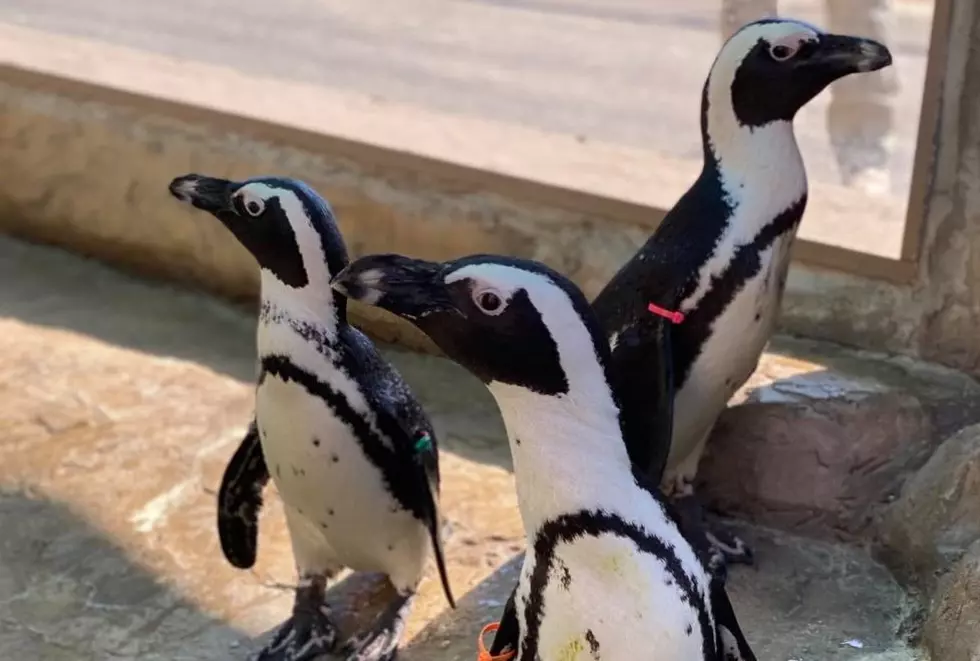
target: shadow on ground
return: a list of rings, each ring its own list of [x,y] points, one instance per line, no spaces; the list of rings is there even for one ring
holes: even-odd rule
[[[126,551],[63,504],[22,492],[6,491],[0,494],[0,591],[0,649],[6,659],[43,659],[47,661],[102,661],[108,658],[138,658],[142,661],[205,661],[237,658],[233,650],[248,637],[243,632],[201,611],[196,605],[183,597],[160,577],[133,561]]]

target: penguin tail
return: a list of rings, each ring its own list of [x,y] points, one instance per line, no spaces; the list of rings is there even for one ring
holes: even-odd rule
[[[432,522],[429,528],[435,559],[443,590],[448,602],[452,609],[456,610],[456,603],[451,588],[445,561],[441,539],[438,528],[438,515],[435,511]]]

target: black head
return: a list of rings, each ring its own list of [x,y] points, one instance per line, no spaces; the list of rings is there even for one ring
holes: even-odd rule
[[[210,213],[222,222],[255,258],[261,267],[289,288],[300,289],[315,281],[322,285],[347,265],[348,259],[346,248],[329,204],[304,182],[287,178],[263,177],[237,182],[195,174],[189,174],[173,179],[168,189],[178,199]]]
[[[356,260],[334,278],[333,287],[353,299],[378,306],[412,322],[427,335],[450,357],[487,383],[497,382],[524,388],[542,395],[556,396],[568,393],[577,372],[592,373],[595,387],[608,388],[606,369],[610,351],[586,298],[572,282],[539,262],[497,256],[477,255],[442,263],[425,261],[392,254],[366,256]]]
[[[829,34],[805,22],[782,18],[772,18],[749,23],[733,35],[722,47],[714,63],[706,85],[705,100],[707,104],[728,104],[742,126],[762,126],[776,120],[791,120],[801,108],[835,80],[854,73],[875,71],[891,64],[892,56],[885,46],[873,40],[852,36]]]

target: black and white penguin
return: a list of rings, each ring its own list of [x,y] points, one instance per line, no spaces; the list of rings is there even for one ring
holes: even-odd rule
[[[703,87],[701,117],[704,163],[700,176],[674,206],[648,241],[618,272],[592,302],[611,347],[614,376],[631,424],[627,439],[632,459],[673,498],[682,516],[700,526],[703,514],[691,488],[709,432],[731,397],[754,371],[777,319],[790,260],[790,249],[807,202],[807,179],[792,124],[796,112],[836,79],[855,73],[879,70],[892,62],[888,48],[869,39],[831,34],[797,20],[772,18],[749,23],[731,37],[720,50]],[[717,561],[751,561],[751,551],[736,537],[716,528],[712,537]],[[660,416],[674,398],[674,431],[668,439],[651,432],[650,413]],[[672,378],[661,383],[660,355],[670,356]],[[664,333],[669,336],[670,350],[663,355]]]
[[[299,661],[338,651],[336,629],[323,602],[326,581],[343,568],[387,574],[399,597],[385,609],[372,629],[356,635],[338,650],[350,660],[389,658],[394,654],[432,547],[447,600],[454,605],[441,550],[438,508],[439,475],[436,437],[429,419],[397,371],[384,360],[370,340],[346,321],[347,299],[330,288],[330,278],[348,264],[346,248],[328,203],[302,181],[282,178],[258,178],[237,182],[191,174],[173,179],[169,189],[175,197],[215,216],[257,260],[261,275],[261,306],[257,331],[259,370],[255,398],[255,418],[225,473],[219,496],[218,527],[225,556],[237,567],[250,567],[255,561],[257,524],[262,488],[272,475],[282,499],[300,581],[292,616],[257,658]]]
[[[514,637],[509,641],[518,661],[559,661],[575,657],[625,661],[641,657],[666,661],[755,659],[737,623],[722,582],[713,578],[681,530],[660,490],[633,469],[623,437],[624,417],[610,377],[610,348],[586,297],[567,279],[539,263],[505,257],[475,256],[438,264],[396,255],[374,255],[355,260],[334,279],[334,287],[343,294],[390,311],[419,327],[450,357],[482,380],[495,398],[507,429],[527,550],[516,593],[510,602]],[[495,643],[507,634],[502,628]]]

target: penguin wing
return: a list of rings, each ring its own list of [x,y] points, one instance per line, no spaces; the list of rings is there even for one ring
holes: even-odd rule
[[[490,649],[490,656],[497,657],[508,651],[516,651],[518,648],[520,631],[515,602],[517,587],[516,583],[505,605],[499,621],[499,626]]]
[[[396,415],[407,435],[412,441],[411,451],[413,455],[411,463],[423,482],[420,490],[424,495],[424,504],[425,518],[442,586],[448,602],[455,609],[455,600],[451,589],[445,564],[444,553],[440,531],[440,519],[437,502],[440,480],[438,462],[438,446],[435,433],[423,409],[411,395],[406,399],[402,400],[396,408]]]
[[[639,319],[620,333],[612,353],[612,380],[624,417],[624,438],[632,464],[656,484],[660,483],[667,464],[673,431],[674,381],[671,340],[671,322],[650,313],[646,318]]]
[[[262,492],[270,477],[263,454],[255,419],[250,422],[246,435],[225,469],[218,494],[217,520],[219,537],[223,553],[228,561],[237,568],[248,569],[254,565],[256,557],[258,523],[257,518],[263,503]]]
[[[404,380],[395,368],[383,358],[368,337],[352,326],[348,326],[343,339],[352,359],[358,364],[358,379],[377,416],[382,429],[395,445],[399,471],[409,471],[409,478],[422,499],[421,515],[428,529],[443,589],[449,603],[455,609],[455,601],[449,584],[440,532],[440,521],[437,502],[440,482],[437,438],[430,420]]]
[[[717,634],[720,661],[756,661],[756,657],[750,647],[740,627],[723,583],[720,579],[716,578],[711,581],[711,601]]]

